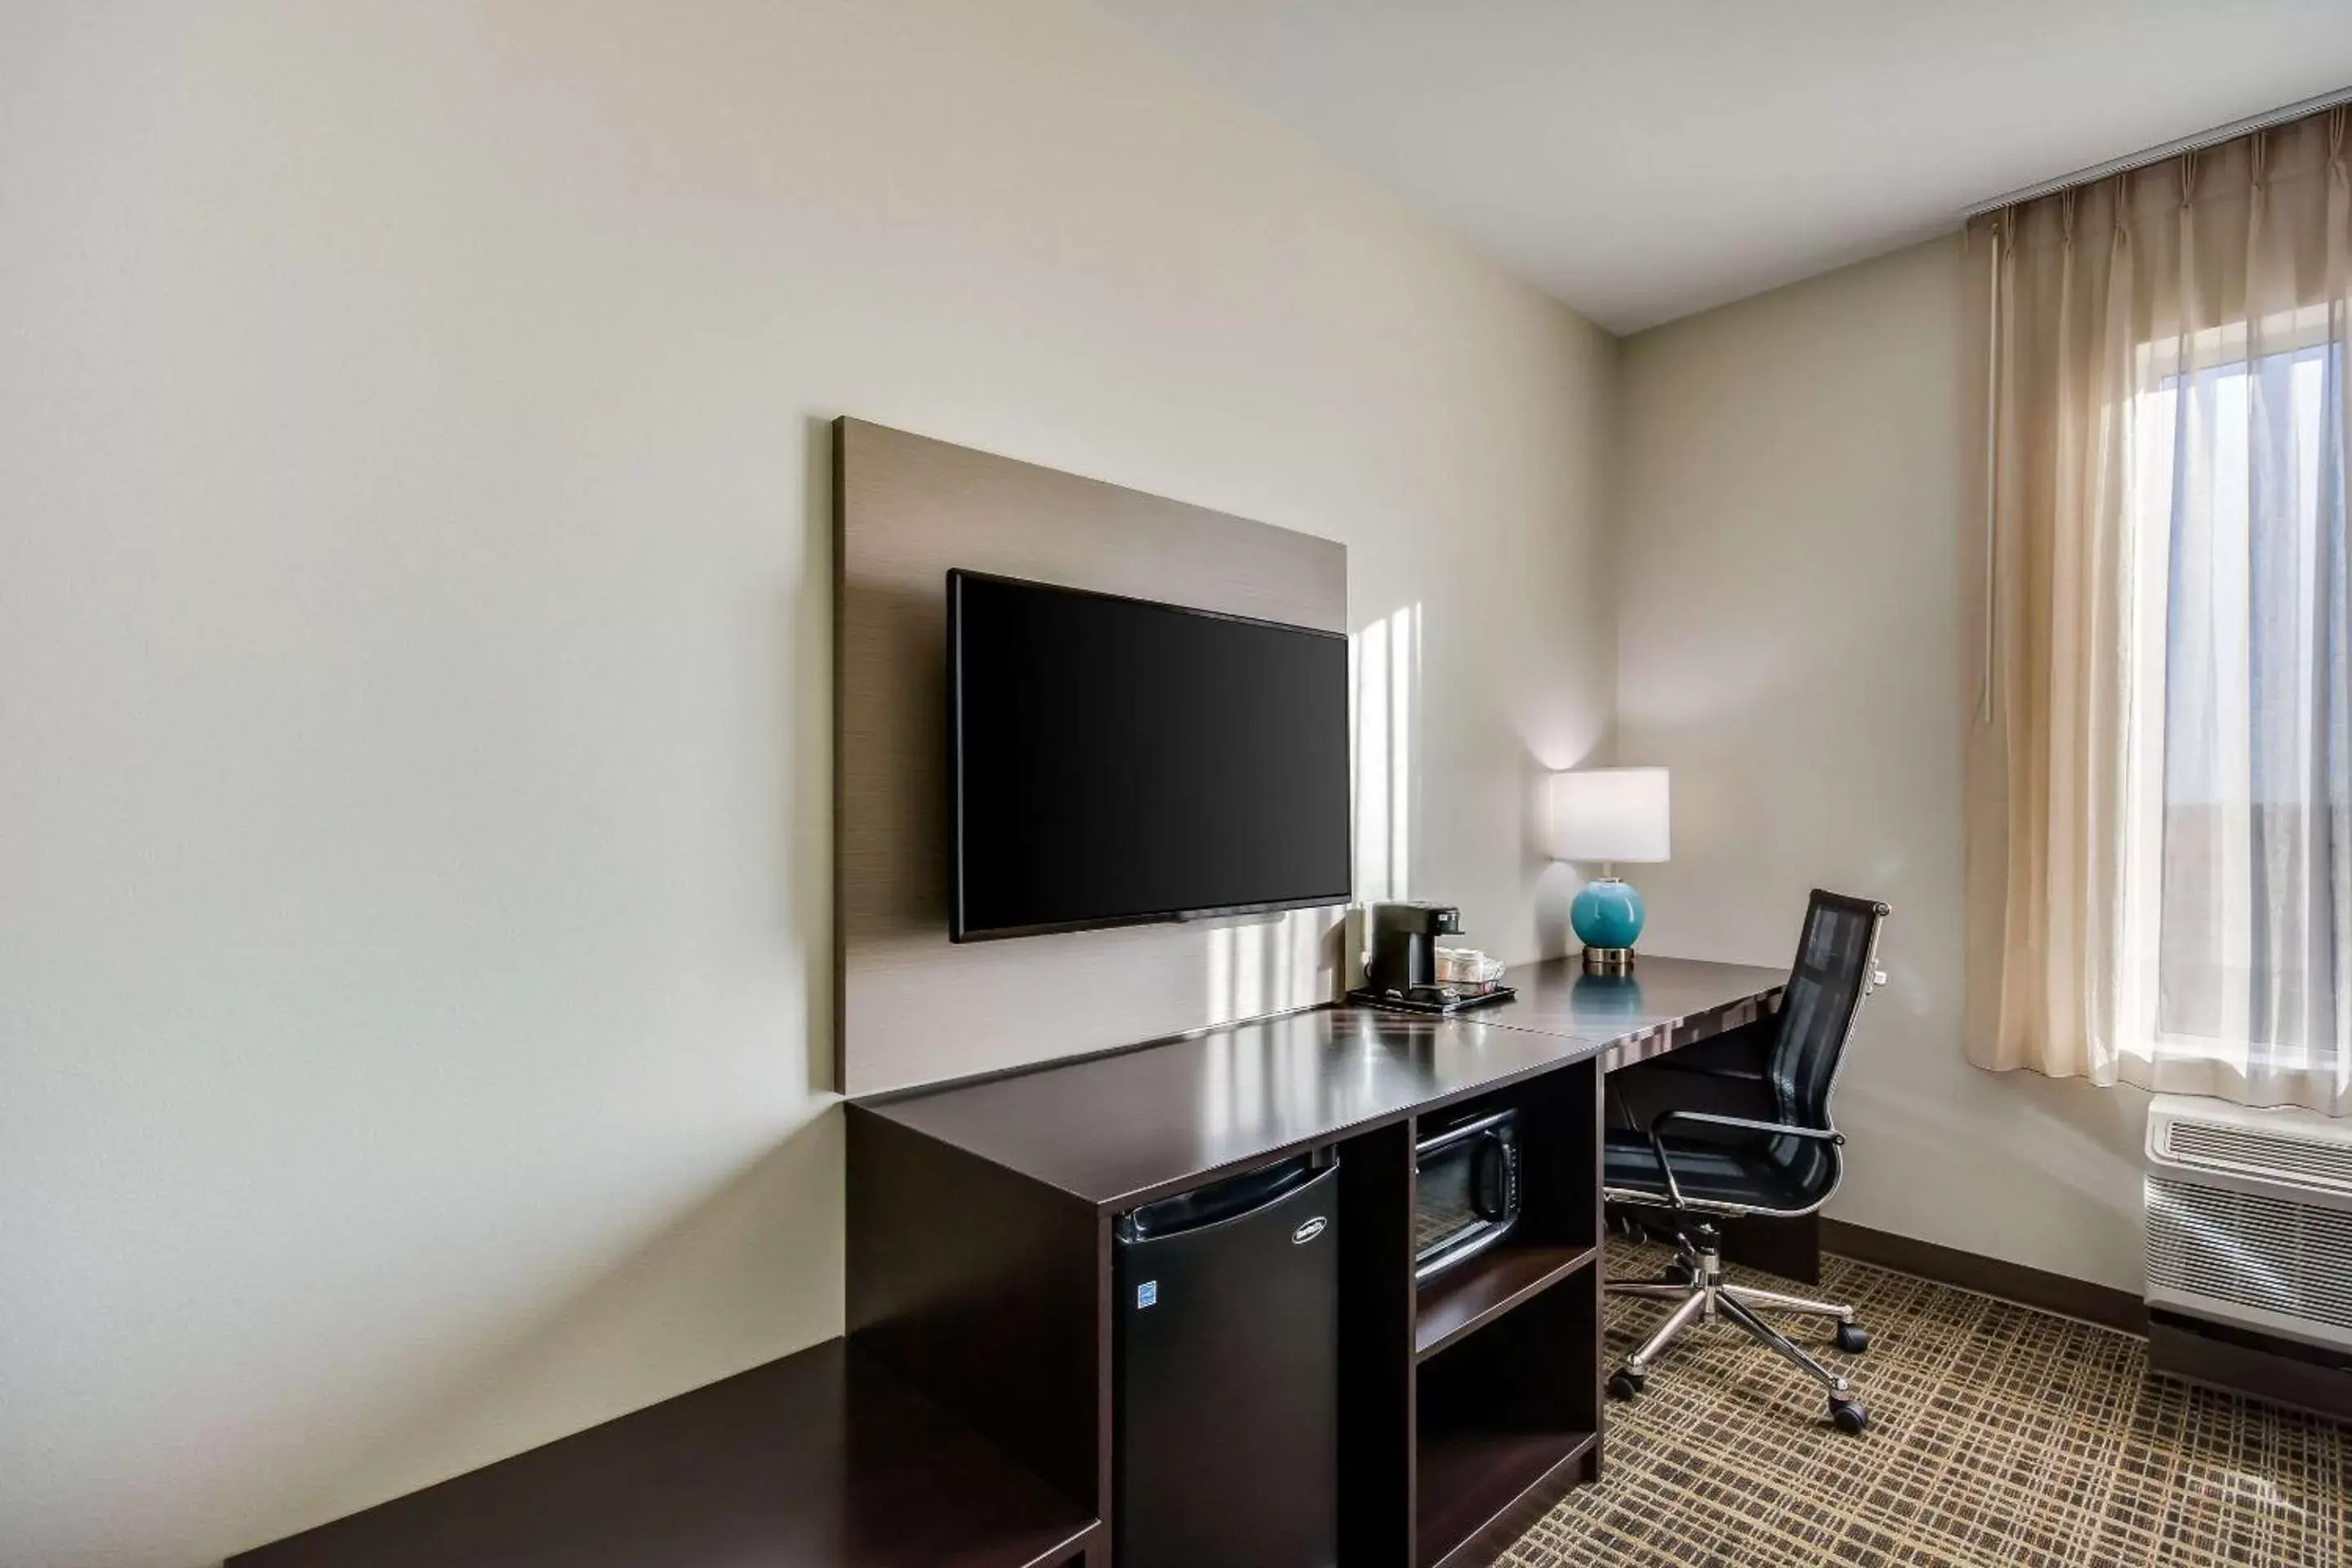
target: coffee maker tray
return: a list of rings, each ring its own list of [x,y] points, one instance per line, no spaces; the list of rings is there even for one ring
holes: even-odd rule
[[[1498,985],[1479,994],[1454,995],[1451,999],[1423,999],[1394,991],[1380,992],[1365,986],[1350,989],[1345,997],[1350,1003],[1428,1016],[1444,1016],[1462,1013],[1512,999],[1517,994],[1514,987]],[[1421,990],[1434,991],[1439,988],[1431,987]]]

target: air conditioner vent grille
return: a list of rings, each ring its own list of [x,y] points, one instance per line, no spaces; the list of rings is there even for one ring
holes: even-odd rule
[[[2336,1142],[2216,1122],[2174,1120],[2164,1129],[2164,1157],[2182,1165],[2278,1180],[2295,1185],[2325,1187],[2336,1192],[2352,1193],[2352,1141]]]
[[[2150,1286],[2189,1294],[2224,1305],[2262,1310],[2352,1334],[2352,1214],[2263,1196],[2149,1176],[2146,1184],[2147,1270]]]

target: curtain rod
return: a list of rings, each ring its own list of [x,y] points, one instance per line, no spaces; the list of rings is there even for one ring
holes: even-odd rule
[[[2214,128],[2000,195],[1967,208],[1962,216],[1965,221],[2009,206],[2158,163],[2180,154],[2208,147],[2352,101],[2351,86]]]

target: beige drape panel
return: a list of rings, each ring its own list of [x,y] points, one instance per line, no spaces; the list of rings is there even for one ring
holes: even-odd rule
[[[2346,110],[2339,110],[1975,220],[1966,237],[1977,379],[1969,403],[1984,468],[1970,510],[1967,745],[1968,1054],[1979,1066],[2352,1110],[2352,617],[2345,561],[2346,355],[2352,276]]]

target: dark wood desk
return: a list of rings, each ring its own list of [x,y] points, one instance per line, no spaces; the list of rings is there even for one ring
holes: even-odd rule
[[[1515,1001],[1444,1019],[1348,1005],[1220,1027],[1179,1040],[956,1085],[858,1101],[857,1108],[1103,1209],[1120,1210],[1360,1131],[1599,1054],[1611,1068],[1692,1044],[1757,1018],[1775,1002],[1785,971],[1673,958],[1644,958],[1634,974],[1591,977],[1568,958],[1518,967],[1506,977],[1520,993]]]
[[[1340,1155],[1343,1558],[1354,1568],[1483,1563],[1599,1463],[1601,1424],[1599,1302],[1601,1083],[1603,1068],[1705,1039],[1759,1016],[1782,984],[1782,971],[1648,957],[1627,977],[1586,977],[1568,960],[1513,971],[1517,1000],[1450,1019],[1339,1006],[1213,1029],[1179,1041],[849,1106],[848,1320],[852,1338],[1108,1522],[1112,1499],[1112,1219],[1122,1210],[1311,1148]],[[1412,1279],[1413,1143],[1422,1119],[1489,1102],[1518,1110],[1525,1162],[1522,1219],[1507,1242],[1417,1290]]]

